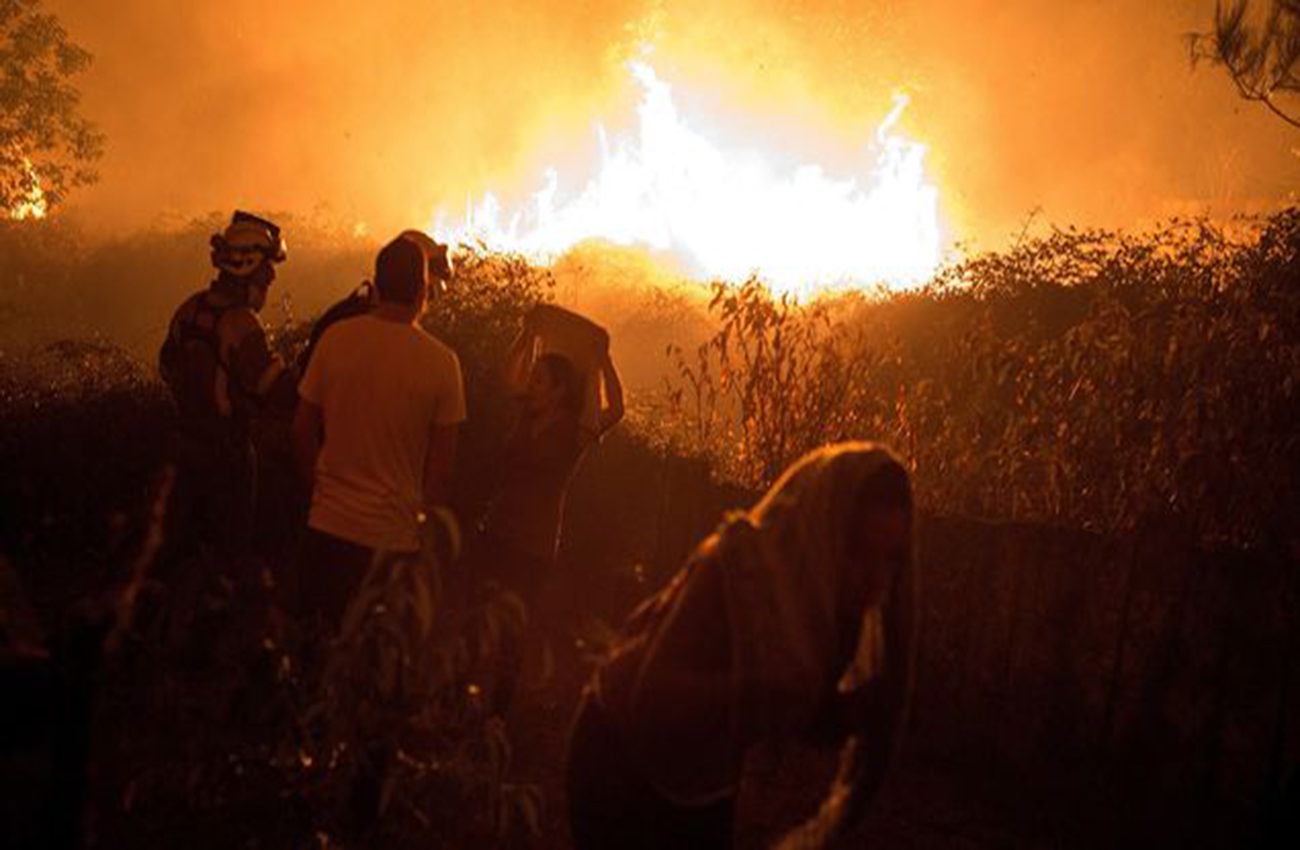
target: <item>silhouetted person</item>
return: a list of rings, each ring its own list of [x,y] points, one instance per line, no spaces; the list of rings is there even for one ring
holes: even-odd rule
[[[582,420],[588,397],[588,382],[569,358],[554,352],[530,358],[536,331],[527,320],[524,331],[512,347],[505,369],[507,382],[523,406],[504,453],[504,471],[500,486],[486,513],[471,566],[479,571],[478,579],[498,582],[503,588],[519,596],[531,617],[541,592],[554,569],[566,490],[586,449],[623,419],[623,390],[604,335],[593,378],[602,380],[606,396],[587,423]],[[504,715],[512,701],[524,651],[518,636],[507,636],[503,641],[497,679],[491,691],[493,712]]]
[[[812,847],[852,826],[882,782],[900,729],[909,686],[913,612],[912,507],[908,474],[892,453],[871,443],[846,443],[817,450],[793,465],[752,510],[732,516],[702,544],[666,588],[632,613],[612,653],[600,664],[584,694],[569,746],[567,780],[570,823],[577,848],[644,847],[729,847],[735,802],[745,753],[757,742],[797,738],[825,744],[846,744],[837,792],[791,843]]]
[[[414,553],[420,550],[420,525],[427,510],[447,504],[450,478],[455,458],[458,426],[466,417],[460,364],[454,352],[416,324],[429,300],[428,257],[420,243],[401,235],[378,252],[374,281],[379,303],[368,313],[334,324],[321,337],[302,382],[293,440],[301,472],[313,482],[308,528],[298,560],[296,605],[303,616],[320,621],[328,630],[334,628],[377,551]]]
[[[296,398],[296,376],[269,348],[266,333],[257,315],[266,302],[277,264],[286,260],[286,248],[277,225],[239,210],[227,228],[211,238],[211,261],[218,273],[209,288],[188,298],[175,312],[159,357],[160,371],[172,394],[177,413],[172,431],[171,456],[176,467],[176,484],[168,515],[168,561],[198,550],[229,563],[246,555],[250,544],[257,493],[257,467],[250,424],[259,416],[290,417]],[[198,591],[188,585],[207,579],[184,567],[184,574],[162,577],[188,587],[178,592],[184,598]],[[253,577],[236,574],[232,578],[249,580]]]

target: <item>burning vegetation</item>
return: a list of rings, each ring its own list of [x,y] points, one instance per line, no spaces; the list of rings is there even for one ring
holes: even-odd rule
[[[49,205],[31,161],[24,157],[22,170],[24,187],[17,191],[5,193],[14,198],[9,209],[9,217],[16,221],[45,218],[49,211]]]
[[[266,49],[264,32],[227,28],[229,9],[178,12],[186,58],[236,55],[247,65],[163,64],[200,91],[253,93],[223,100],[228,129],[196,142],[185,109],[155,113],[194,174],[175,197],[185,214],[126,235],[96,231],[86,221],[131,206],[119,197],[76,209],[68,195],[94,181],[104,137],[83,114],[74,84],[90,57],[37,0],[0,1],[0,674],[8,694],[0,737],[0,844],[130,846],[565,846],[565,741],[575,706],[609,649],[667,611],[681,612],[674,593],[738,551],[736,564],[763,564],[755,517],[781,513],[781,497],[737,515],[826,445],[881,441],[892,487],[875,494],[853,561],[920,570],[904,617],[898,581],[855,574],[853,605],[809,597],[807,610],[837,609],[811,643],[834,644],[836,757],[797,745],[755,749],[730,789],[735,845],[1261,843],[1300,835],[1300,674],[1288,648],[1300,637],[1300,208],[1271,204],[1229,223],[1201,215],[1127,229],[1034,225],[990,251],[963,244],[982,210],[972,176],[1011,129],[936,117],[943,106],[926,88],[847,83],[864,22],[755,3],[691,9],[689,25],[664,10],[614,5],[557,36],[559,57],[575,57],[546,82],[575,90],[540,98],[518,125],[484,122],[475,107],[509,113],[515,78],[496,80],[498,98],[454,76],[479,55],[513,62],[535,10],[487,10],[498,30],[403,66],[368,68],[366,106],[302,94],[283,110],[265,108],[270,79],[311,80],[304,92],[336,86],[350,48],[322,37],[354,25],[359,43],[428,23],[432,4],[381,3],[372,18],[323,4],[309,20],[292,1],[269,16],[285,15],[309,35]],[[256,474],[247,548],[233,556],[173,532],[192,498],[173,400],[158,375],[157,352],[177,303],[205,284],[207,250],[232,303],[192,300],[213,319],[186,343],[205,357],[230,412],[232,372],[261,368],[305,411],[294,365],[303,363],[316,317],[361,280],[369,281],[337,306],[347,322],[386,309],[452,351],[467,416],[459,431],[450,498],[422,504],[418,550],[371,554],[331,624],[287,601],[310,570],[300,570],[316,464],[301,456],[302,416],[294,422],[262,411],[241,421],[236,458]],[[1192,39],[1195,55],[1222,65],[1243,95],[1292,125],[1297,14],[1291,4],[1221,3],[1216,36]],[[511,586],[513,564],[485,535],[511,459],[562,456],[541,486],[557,485],[565,534],[528,564],[554,569],[548,585]],[[223,206],[259,174],[256,197],[301,199],[312,178],[345,161],[374,206],[341,201],[347,212],[190,216],[218,183]],[[605,68],[610,89],[631,91],[629,115],[597,122],[594,154],[562,156],[540,178],[523,153],[528,122],[588,125],[608,102],[579,89],[582,74]],[[739,54],[762,93],[833,87],[852,118],[817,113],[836,97],[754,113],[695,86],[700,69]],[[116,191],[164,185],[175,164],[149,155],[148,136],[110,168]],[[891,669],[888,724],[877,711],[842,709],[844,683],[879,661]],[[553,364],[520,377],[501,366],[545,352],[536,316],[565,327],[569,373]],[[600,363],[605,439],[583,432],[577,359]],[[1023,144],[996,153],[1022,170],[1065,175],[1088,158],[1066,144],[1027,157]],[[419,230],[388,243],[377,262],[374,230],[357,220],[415,210],[437,241]],[[816,21],[828,71],[799,76],[777,61],[804,55],[789,34]],[[969,49],[970,32],[933,13],[935,27],[905,34],[910,45]],[[987,20],[1016,76],[1028,41],[1018,21]],[[466,111],[452,119],[411,119],[440,88],[457,92]],[[379,266],[406,257],[410,303],[388,297]],[[513,709],[495,694],[507,654],[525,669]],[[437,183],[382,163],[438,160],[458,178]],[[1046,105],[1039,114],[1017,102],[1003,121],[1076,125]],[[110,33],[145,7],[78,12]],[[243,339],[224,349],[220,315],[242,311]],[[829,470],[800,480],[807,521]],[[1117,193],[1140,144],[1107,160]],[[669,688],[668,715],[708,689]],[[528,44],[531,63],[556,64],[548,40]],[[367,388],[393,363],[358,361]],[[736,46],[700,34],[737,28]],[[799,539],[787,567],[819,546]],[[252,156],[244,136],[278,141]],[[384,104],[419,130],[395,130]],[[124,85],[120,106],[150,93]],[[236,536],[231,527],[206,528],[220,543]],[[585,790],[609,791],[598,768]],[[311,126],[314,145],[284,128]]]
[[[939,212],[939,194],[924,172],[925,147],[897,133],[896,126],[909,98],[896,94],[893,108],[865,149],[866,166],[856,173],[835,177],[815,163],[788,161],[790,152],[764,150],[766,133],[733,134],[732,144],[718,143],[679,110],[671,88],[646,61],[627,65],[641,91],[636,135],[612,135],[598,123],[599,163],[594,177],[577,191],[566,188],[557,169],[547,169],[544,185],[522,209],[508,209],[490,192],[472,206],[464,222],[448,222],[445,212],[434,222],[434,232],[466,245],[480,242],[495,249],[523,253],[536,261],[549,262],[587,239],[645,247],[669,257],[701,279],[739,280],[755,272],[774,290],[806,297],[825,291],[880,283],[890,288],[920,285],[939,268],[945,240]]]

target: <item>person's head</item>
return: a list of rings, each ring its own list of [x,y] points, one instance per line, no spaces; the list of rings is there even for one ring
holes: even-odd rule
[[[576,419],[581,414],[584,404],[585,381],[569,359],[559,354],[549,353],[539,357],[534,365],[528,385],[527,402],[530,412],[537,414],[559,413]]]
[[[867,441],[849,441],[816,448],[791,465],[748,512],[733,515],[709,541],[711,556],[722,560],[728,574],[742,579],[724,607],[741,651],[731,656],[735,681],[763,683],[746,694],[757,735],[783,735],[791,729],[806,727],[829,695],[881,675],[906,675],[898,656],[909,651],[913,603],[909,570],[898,571],[911,561],[911,500],[908,472],[900,459],[885,446]]]
[[[374,283],[380,303],[413,309],[417,314],[422,312],[426,302],[428,289],[427,260],[423,248],[413,240],[400,235],[382,248],[376,258]]]
[[[842,598],[851,608],[869,608],[881,602],[891,582],[901,570],[909,566],[912,558],[913,540],[912,520],[913,508],[910,480],[907,472],[900,463],[892,460],[883,464],[862,481],[854,499],[854,518],[848,530],[846,569],[842,581]]]
[[[449,246],[438,242],[423,230],[409,229],[399,235],[418,244],[424,252],[427,260],[428,300],[432,302],[445,292],[454,275],[454,266],[449,250]]]
[[[213,235],[210,240],[212,265],[219,271],[215,285],[255,311],[259,310],[265,305],[269,288],[275,277],[275,265],[287,259],[287,249],[279,227],[270,221],[243,211],[236,211],[229,225],[222,233]]]
[[[837,624],[854,627],[863,611],[881,603],[899,570],[910,563],[912,542],[912,502],[909,475],[901,460],[883,445],[857,441],[824,446],[809,453],[788,469],[748,514],[750,524],[757,528],[773,560],[800,575],[802,591],[816,597],[822,610],[835,611]]]

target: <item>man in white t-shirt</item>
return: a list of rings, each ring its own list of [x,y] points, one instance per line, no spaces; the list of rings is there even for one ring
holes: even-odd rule
[[[333,324],[320,339],[299,388],[300,399],[294,422],[294,444],[300,468],[314,482],[308,525],[299,560],[297,596],[301,614],[320,618],[328,627],[335,625],[377,551],[413,552],[419,549],[419,523],[430,508],[446,504],[456,448],[457,428],[467,415],[457,354],[417,325],[429,297],[428,255],[420,243],[402,235],[383,248],[376,259],[375,284],[380,303],[370,313]]]

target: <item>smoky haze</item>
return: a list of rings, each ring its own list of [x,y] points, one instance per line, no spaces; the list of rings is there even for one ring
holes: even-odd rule
[[[516,198],[539,186],[541,168],[592,153],[592,123],[626,124],[637,93],[622,65],[644,43],[658,72],[673,82],[687,113],[753,114],[757,134],[782,121],[787,143],[842,169],[887,113],[895,90],[911,95],[899,129],[929,147],[927,163],[954,237],[999,248],[1033,210],[1056,223],[1132,227],[1177,214],[1267,211],[1287,199],[1297,173],[1293,131],[1261,109],[1241,102],[1219,69],[1191,69],[1183,34],[1210,24],[1214,0],[1045,4],[1028,0],[934,0],[814,3],[774,0],[474,2],[291,0],[180,4],[165,0],[47,0],[96,61],[83,80],[86,110],[109,135],[101,183],[73,198],[74,215],[109,232],[240,206],[312,214],[379,233],[429,221],[435,209],[460,210],[468,197],[491,189]]]

